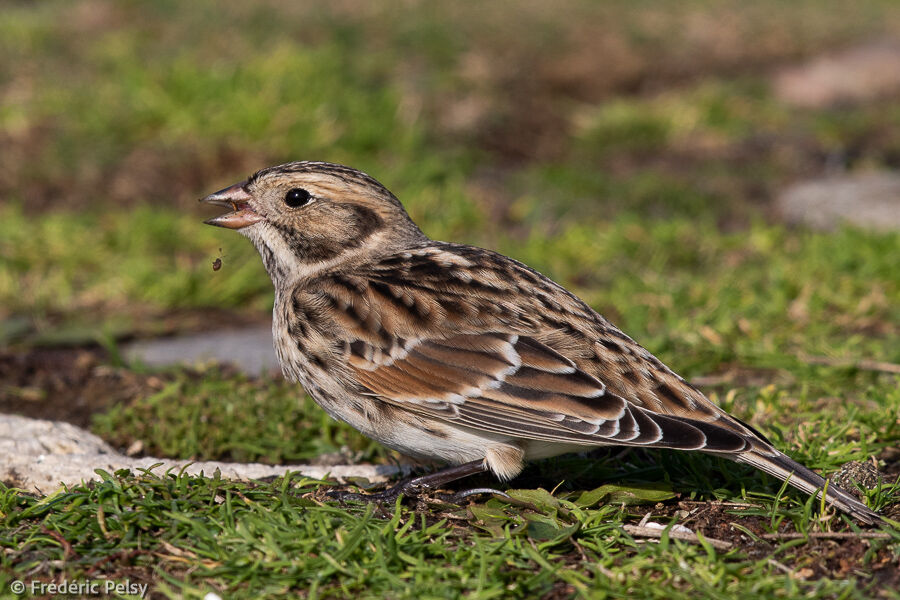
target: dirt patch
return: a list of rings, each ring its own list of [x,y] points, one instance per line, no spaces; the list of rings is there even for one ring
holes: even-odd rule
[[[36,349],[19,353],[0,353],[0,412],[36,418],[63,421],[84,428],[90,428],[92,415],[119,403],[125,403],[162,389],[165,380],[160,376],[136,374],[127,370],[110,367],[107,363],[109,356],[104,350],[94,347],[69,349]]]
[[[93,306],[82,308],[75,313],[42,312],[35,314],[6,314],[0,307],[0,346],[6,345],[24,351],[36,346],[80,348],[90,348],[95,346],[100,332],[113,337],[119,343],[148,338],[154,338],[219,330],[225,326],[231,330],[271,324],[270,312],[241,311],[211,307],[203,308],[160,308],[137,304],[127,306],[98,304]],[[99,328],[97,323],[105,323],[106,330]]]
[[[895,567],[893,552],[882,540],[857,536],[846,526],[837,525],[830,531],[812,533],[806,543],[778,554],[778,563],[792,570],[800,579],[817,579],[823,577],[846,578],[853,575],[854,570],[864,565],[871,573],[872,579],[896,585],[900,583],[900,574]],[[674,516],[680,517],[678,522],[710,538],[728,542],[751,558],[757,559],[773,555],[777,547],[794,539],[797,532],[789,522],[783,522],[776,533],[770,535],[769,522],[765,517],[740,515],[741,511],[751,506],[724,503],[683,501],[676,504],[654,507],[651,518],[664,523]],[[738,529],[735,523],[752,533],[755,538]]]
[[[880,41],[867,43],[830,55],[818,57],[807,63],[788,68],[776,74],[773,83],[775,92],[782,101],[802,108],[815,109],[863,102],[873,99],[895,96],[900,90],[900,43],[888,38]]]

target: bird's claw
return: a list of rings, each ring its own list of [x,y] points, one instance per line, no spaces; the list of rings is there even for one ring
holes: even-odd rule
[[[394,503],[401,495],[405,497],[418,497],[430,490],[430,486],[425,485],[412,481],[399,483],[383,491],[369,494],[364,494],[356,492],[342,491],[335,491],[327,492],[326,496],[342,502],[349,501],[356,501],[372,503]]]
[[[345,491],[329,491],[325,495],[341,502],[350,501],[385,503],[394,503],[401,496],[408,498],[418,498],[433,490],[431,486],[412,481],[393,486],[381,492],[367,494]],[[448,495],[440,495],[440,500],[454,504],[458,504],[463,500],[471,496],[483,494],[488,494],[505,498],[509,498],[508,494],[500,490],[485,487],[464,490]]]

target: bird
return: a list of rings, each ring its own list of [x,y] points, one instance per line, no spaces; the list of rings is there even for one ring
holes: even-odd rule
[[[401,454],[448,464],[449,468],[411,480],[392,495],[429,489],[486,470],[503,482],[517,476],[527,461],[608,446],[672,449],[703,452],[751,465],[809,494],[816,494],[863,523],[875,524],[881,517],[852,495],[779,451],[759,430],[728,413],[567,289],[527,265],[497,252],[468,245],[432,240],[415,224],[395,195],[374,178],[354,168],[326,162],[297,161],[261,169],[245,180],[200,199],[231,210],[204,223],[237,231],[253,243],[274,286],[273,343],[284,377],[301,385],[327,414]]]

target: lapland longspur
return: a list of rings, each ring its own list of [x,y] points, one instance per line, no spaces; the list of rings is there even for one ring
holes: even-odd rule
[[[275,348],[285,377],[300,383],[327,413],[400,453],[450,463],[452,468],[416,481],[421,486],[488,470],[501,479],[513,478],[527,461],[600,446],[616,445],[702,451],[750,464],[808,493],[826,493],[827,500],[861,521],[873,523],[880,517],[845,491],[778,451],[759,431],[731,416],[572,293],[526,265],[487,249],[430,240],[412,221],[396,197],[372,177],[348,167],[322,162],[294,162],[265,169],[202,200],[233,209],[206,223],[239,231],[255,245],[275,286],[273,330]]]

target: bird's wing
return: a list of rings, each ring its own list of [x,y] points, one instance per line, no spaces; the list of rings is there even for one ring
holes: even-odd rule
[[[652,412],[607,391],[603,382],[579,369],[574,363],[554,350],[530,337],[511,333],[493,332],[438,338],[397,338],[376,342],[358,339],[346,344],[347,359],[357,381],[369,391],[383,400],[407,409],[464,426],[520,438],[590,445],[610,444],[651,446],[724,452],[741,452],[751,447],[750,439],[724,424]]]
[[[698,392],[685,396],[692,388],[665,366],[567,292],[542,276],[498,255],[446,246],[403,254],[384,261],[378,270],[359,277],[334,277],[314,295],[315,310],[345,335],[342,364],[349,365],[350,375],[368,393],[411,412],[462,426],[515,438],[572,444],[649,446],[724,453],[741,462],[751,464],[810,493],[825,486],[825,480],[776,450],[760,433],[711,404]],[[826,493],[830,501],[867,523],[877,522],[878,515],[832,484]],[[629,366],[650,373],[635,379],[636,372],[602,368],[588,374],[588,365],[619,360],[630,361]],[[586,343],[602,353],[594,360],[580,352]]]

